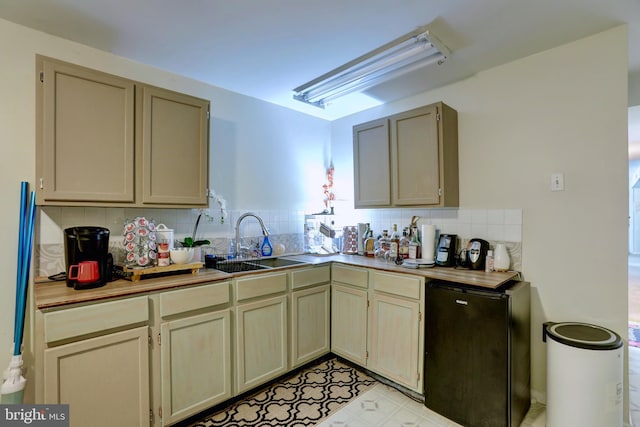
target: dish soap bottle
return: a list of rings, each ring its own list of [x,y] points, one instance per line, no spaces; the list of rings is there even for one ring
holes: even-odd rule
[[[270,241],[268,236],[265,236],[262,244],[261,249],[262,256],[271,256],[273,251],[273,247]]]

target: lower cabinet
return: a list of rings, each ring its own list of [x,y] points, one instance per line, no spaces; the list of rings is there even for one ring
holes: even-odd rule
[[[422,393],[423,373],[424,324],[421,311],[424,304],[424,278],[410,275],[384,272],[377,270],[332,264],[331,305],[331,346],[332,352],[366,368],[418,393]]]
[[[236,309],[236,347],[237,393],[242,393],[287,372],[287,303],[286,294],[250,303],[238,305]]]
[[[329,318],[330,314],[330,287],[329,284],[291,292],[291,358],[292,368],[300,366],[329,352],[330,340]]]
[[[331,309],[331,344],[332,352],[362,366],[367,366],[367,317],[368,295],[366,290],[333,284],[332,288]]]
[[[169,425],[232,397],[231,378],[231,310],[226,310],[202,314],[162,323],[160,327],[161,335],[161,347],[162,425]]]
[[[148,326],[143,326],[132,329],[49,348],[44,351],[44,373],[43,377],[44,395],[42,403],[55,404],[62,403],[70,405],[70,425],[74,427],[95,426],[143,426],[149,424],[149,361]]]
[[[373,371],[378,373],[408,388],[418,391],[421,375],[420,356],[418,336],[420,329],[420,306],[418,302],[386,295],[374,293],[371,299],[369,367]]]
[[[422,312],[424,305],[424,278],[405,274],[399,274],[377,271],[371,271],[370,276],[370,299],[371,303],[369,321],[369,369],[399,384],[419,393],[423,393],[424,327]]]
[[[153,349],[152,360],[153,418],[155,426],[164,426],[173,424],[232,397],[232,373],[231,344],[232,340],[230,282],[225,281],[163,292],[150,296],[153,308]]]

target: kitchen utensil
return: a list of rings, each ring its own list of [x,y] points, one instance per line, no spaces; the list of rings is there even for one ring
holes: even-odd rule
[[[489,248],[489,243],[485,240],[476,238],[472,238],[468,243],[466,247],[466,267],[475,270],[485,270],[485,263],[487,252]]]
[[[440,236],[437,250],[435,263],[439,266],[443,266],[448,267],[455,265],[455,259],[457,239],[457,235],[453,234],[441,234]]]
[[[83,261],[75,265],[71,265],[68,272],[68,277],[72,280],[76,280],[81,283],[88,283],[97,281],[100,278],[98,262],[96,261]]]

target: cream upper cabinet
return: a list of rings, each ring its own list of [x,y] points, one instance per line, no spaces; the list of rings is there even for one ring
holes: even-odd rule
[[[437,103],[381,119],[355,126],[354,131],[354,188],[356,208],[400,206],[435,206],[439,207],[458,206],[458,167],[457,112],[443,103]]]
[[[390,168],[389,153],[389,123],[386,118],[354,126],[353,131],[354,159],[354,182],[355,208],[361,208],[383,206],[388,206],[391,202]]]
[[[209,101],[150,86],[140,86],[138,91],[141,123],[137,128],[141,131],[142,165],[142,203],[147,204],[176,205],[206,205],[208,201],[208,125]]]
[[[38,205],[59,204],[67,202],[101,202],[134,203],[134,193],[134,83],[125,79],[77,66],[39,57],[39,67],[37,123],[37,156],[36,160],[39,182],[37,186]]]
[[[202,207],[208,205],[208,157],[209,101],[131,81],[127,79],[37,55],[38,68],[36,134],[37,201],[39,205],[100,206]]]

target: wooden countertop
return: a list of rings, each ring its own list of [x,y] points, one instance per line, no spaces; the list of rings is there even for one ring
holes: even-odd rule
[[[487,289],[496,289],[519,276],[519,272],[495,272],[487,273],[483,271],[438,267],[429,268],[411,269],[371,258],[355,255],[339,255],[321,256],[305,254],[282,256],[305,263],[299,265],[231,274],[211,269],[203,269],[194,274],[188,273],[157,278],[143,279],[135,282],[121,279],[111,282],[99,288],[82,290],[76,290],[67,286],[65,281],[52,282],[45,279],[36,279],[34,290],[35,305],[37,309],[47,309],[71,304],[104,300],[114,298],[204,283],[212,283],[230,279],[238,275],[250,275],[266,273],[270,271],[336,262],[349,265],[399,273],[421,276],[430,279],[454,282]]]

